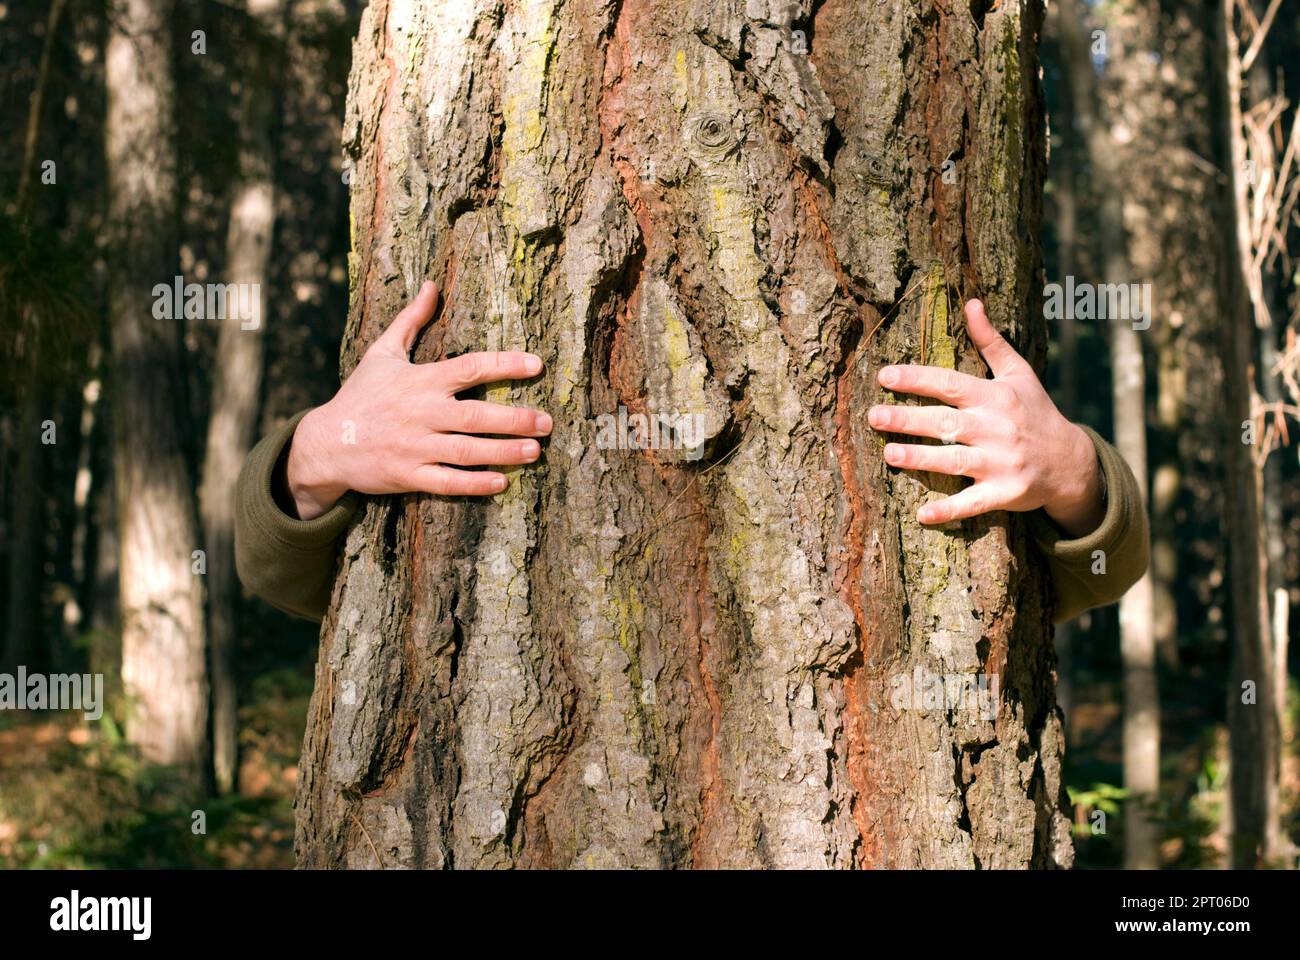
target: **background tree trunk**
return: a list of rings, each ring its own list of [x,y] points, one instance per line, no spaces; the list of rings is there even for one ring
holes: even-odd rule
[[[277,0],[261,0],[250,8],[249,32],[239,45],[242,77],[239,170],[232,192],[227,241],[226,281],[258,289],[257,326],[233,314],[220,319],[221,331],[213,371],[212,401],[200,492],[200,510],[208,562],[208,627],[212,689],[213,768],[217,790],[225,794],[234,787],[238,760],[238,709],[236,656],[238,637],[239,584],[234,565],[233,540],[235,485],[244,458],[251,445],[261,392],[264,344],[263,325],[267,318],[269,271],[275,214],[273,135],[277,68],[272,46],[278,42],[281,12]]]
[[[93,507],[92,496],[97,479],[96,438],[103,386],[101,377],[102,347],[98,341],[90,345],[88,361],[90,378],[82,389],[76,468],[73,483],[73,522],[72,541],[69,549],[70,567],[69,591],[63,603],[64,645],[71,649],[85,621],[86,599],[93,569]]]
[[[1251,262],[1253,254],[1249,220],[1247,156],[1242,117],[1243,79],[1241,53],[1234,18],[1235,0],[1222,0],[1218,35],[1221,58],[1226,176],[1224,207],[1233,227],[1226,231],[1229,262],[1221,338],[1225,376],[1224,451],[1225,490],[1224,511],[1233,614],[1232,659],[1229,687],[1231,867],[1253,868],[1275,856],[1281,845],[1279,782],[1280,731],[1273,701],[1275,695],[1265,545],[1261,532],[1261,509],[1253,443],[1245,428],[1253,416],[1255,337],[1252,303],[1261,294]]]
[[[1265,654],[1271,654],[1273,727],[1278,755],[1273,772],[1278,782],[1272,789],[1279,794],[1272,804],[1274,821],[1268,826],[1266,857],[1273,864],[1292,864],[1296,853],[1285,826],[1281,793],[1285,779],[1282,769],[1284,745],[1288,738],[1288,684],[1289,606],[1286,585],[1282,461],[1285,455],[1279,450],[1270,452],[1264,437],[1256,453],[1256,491],[1262,553],[1261,579],[1267,602],[1267,620],[1261,632],[1267,640]],[[1252,232],[1250,269],[1258,278],[1261,299],[1254,309],[1258,358],[1254,374],[1259,387],[1252,401],[1252,410],[1271,404],[1275,417],[1283,402],[1282,377],[1278,371],[1279,328],[1286,329],[1285,288],[1293,257],[1286,254],[1286,234],[1279,222],[1270,238],[1268,223],[1257,223]],[[1254,112],[1284,92],[1281,76],[1270,61],[1269,50],[1261,44],[1249,68],[1243,67],[1243,95]],[[1281,171],[1282,159],[1292,148],[1286,122],[1276,123],[1268,146],[1257,159],[1261,167],[1267,164],[1274,177],[1287,177]],[[1265,174],[1261,170],[1250,184],[1249,209],[1258,209]],[[1270,267],[1258,262],[1265,247],[1272,247],[1276,262]],[[1265,12],[1259,30],[1267,31],[1277,26]],[[1268,420],[1261,414],[1257,426],[1263,427]],[[1274,220],[1285,220],[1281,213]]]
[[[153,284],[169,282],[175,272],[177,191],[173,112],[175,101],[170,52],[172,4],[166,0],[117,0],[111,9],[106,61],[107,107],[105,142],[113,264],[110,286],[115,489],[120,550],[119,574],[122,627],[122,679],[132,704],[127,733],[146,758],[198,771],[205,760],[207,695],[201,579],[192,570],[192,553],[198,546],[196,517],[186,455],[179,321],[157,319],[153,312]]]
[[[7,579],[8,599],[5,624],[5,640],[0,649],[0,670],[11,673],[21,664],[34,671],[48,662],[48,651],[42,645],[38,618],[40,573],[44,559],[41,525],[44,514],[43,490],[47,472],[47,456],[42,443],[43,423],[49,416],[42,409],[40,380],[37,363],[40,336],[37,324],[33,324],[22,339],[23,353],[14,360],[20,365],[20,398],[15,422],[16,460],[9,534]]]
[[[1124,787],[1131,793],[1124,811],[1125,867],[1132,869],[1159,867],[1158,834],[1150,813],[1159,788],[1160,715],[1156,676],[1152,578],[1149,571],[1120,600],[1121,655],[1123,662],[1124,715],[1123,720]],[[1123,217],[1123,190],[1110,118],[1103,119],[1091,52],[1090,34],[1083,6],[1075,0],[1061,0],[1061,28],[1073,103],[1092,174],[1097,211],[1101,270],[1106,284],[1126,285],[1134,281]],[[1146,429],[1145,376],[1142,344],[1130,316],[1108,318],[1116,446],[1134,472],[1146,496]],[[1137,56],[1137,46],[1107,37],[1108,63]]]
[[[1040,367],[1045,351],[1037,237],[1043,160],[1037,46],[1042,10],[1037,3],[892,5],[844,0],[811,3],[523,0],[511,6],[375,0],[364,15],[354,59],[344,144],[353,161],[351,303],[343,375],[427,275],[444,279],[446,306],[414,351],[421,362],[476,349],[532,349],[548,362],[537,383],[488,389],[488,398],[548,408],[557,424],[544,459],[491,503],[424,497],[371,499],[349,534],[322,640],[297,797],[297,852],[302,866],[771,866],[1041,867],[1070,865],[1045,573],[1017,518],[1001,514],[935,531],[914,522],[919,503],[956,485],[885,469],[865,409],[890,398],[874,380],[882,363],[921,360],[982,374],[985,366],[961,333],[960,302],[978,293],[1009,337]],[[698,415],[706,442],[698,461],[675,450],[599,449],[595,417],[629,412]],[[987,718],[969,689],[957,710],[925,703],[929,676],[998,682]]]
[[[24,308],[20,314],[19,348],[11,359],[16,372],[17,394],[15,432],[17,451],[12,507],[6,532],[8,541],[6,629],[4,641],[0,643],[0,668],[9,673],[21,665],[33,670],[52,661],[48,649],[41,650],[38,612],[44,562],[42,532],[45,510],[43,495],[47,485],[48,457],[43,447],[44,421],[50,418],[53,405],[44,393],[40,372],[41,317]],[[49,6],[36,83],[30,95],[19,176],[13,204],[21,217],[29,215],[36,154],[43,122],[46,92],[50,82],[52,53],[60,38],[59,25],[67,0],[54,0]]]

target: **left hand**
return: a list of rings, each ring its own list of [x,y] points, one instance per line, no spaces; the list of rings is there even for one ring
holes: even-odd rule
[[[991,381],[947,369],[920,365],[885,366],[878,373],[879,384],[892,391],[937,398],[950,406],[877,405],[868,412],[869,425],[879,431],[937,438],[946,442],[944,446],[888,443],[884,450],[885,461],[893,467],[972,477],[976,482],[953,495],[921,506],[916,517],[923,524],[941,524],[997,510],[1026,511],[1042,508],[1069,536],[1081,537],[1097,529],[1105,515],[1100,470],[1095,447],[1086,433],[1059,412],[1031,367],[992,326],[979,299],[965,304],[969,335],[995,375]]]

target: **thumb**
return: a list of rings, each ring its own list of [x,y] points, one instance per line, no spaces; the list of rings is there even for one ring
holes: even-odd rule
[[[970,337],[988,364],[995,377],[1003,377],[1019,372],[1026,363],[1012,346],[996,330],[987,316],[983,303],[978,298],[967,301],[964,308]]]
[[[425,280],[415,298],[397,315],[371,348],[386,356],[407,357],[418,333],[430,320],[439,297],[440,289],[438,284]]]

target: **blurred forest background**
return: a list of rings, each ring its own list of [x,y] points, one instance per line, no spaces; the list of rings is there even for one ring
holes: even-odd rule
[[[340,146],[351,47],[362,5],[358,0],[178,0],[141,58],[170,73],[175,104],[142,128],[120,107],[149,94],[138,78],[111,68],[114,39],[142,19],[141,0],[0,0],[0,357],[0,671],[103,672],[110,698],[102,719],[87,722],[79,712],[0,712],[0,867],[292,867],[293,792],[316,651],[316,630],[242,592],[232,572],[230,502],[241,456],[260,434],[333,393],[348,294],[348,186]],[[1289,641],[1300,599],[1300,448],[1288,435],[1300,411],[1300,266],[1300,0],[1054,0],[1042,46],[1051,135],[1043,235],[1047,283],[1150,283],[1154,305],[1148,329],[1081,316],[1053,318],[1049,386],[1063,412],[1115,439],[1148,490],[1154,552],[1151,573],[1119,606],[1093,612],[1058,630],[1061,698],[1069,739],[1067,775],[1081,867],[1295,866],[1300,830],[1300,699]],[[160,559],[123,530],[119,496],[141,491],[137,470],[160,477],[147,502],[171,504],[176,550],[202,542],[201,612],[153,645],[122,631],[120,573]],[[258,330],[201,319],[177,320],[171,342],[141,358],[120,359],[121,276],[161,263],[148,285],[171,280],[259,283],[264,307]],[[171,731],[132,732],[121,678],[169,654],[188,659],[202,695],[174,704],[203,744]],[[159,172],[144,190],[156,222],[114,203],[141,169]],[[1254,419],[1224,432],[1225,398],[1250,396]],[[1234,843],[1230,804],[1259,843]],[[169,460],[148,437],[180,438]],[[1254,703],[1242,704],[1241,680],[1255,682]]]

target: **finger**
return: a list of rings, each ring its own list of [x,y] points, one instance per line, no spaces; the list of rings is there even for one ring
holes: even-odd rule
[[[460,470],[435,464],[427,464],[417,467],[412,476],[412,491],[448,496],[488,496],[502,492],[506,488],[507,478],[502,474],[493,472]]]
[[[371,348],[390,356],[409,356],[410,350],[418,333],[432,317],[440,292],[439,286],[431,281],[425,281],[416,296],[393,320],[388,327]]]
[[[934,406],[877,405],[871,408],[868,415],[869,424],[878,431],[931,437],[948,442],[969,442],[969,416],[950,407]]]
[[[1023,371],[1027,367],[1027,363],[1010,344],[996,330],[987,316],[984,306],[980,300],[972,299],[965,304],[965,311],[970,337],[988,364],[995,377],[1002,377]]]
[[[509,380],[525,379],[536,375],[542,368],[542,360],[534,354],[523,352],[478,352],[466,354],[434,364],[429,367],[452,394],[480,384]]]
[[[918,521],[925,524],[941,524],[974,517],[996,509],[1000,509],[1000,504],[996,503],[987,484],[976,483],[951,496],[924,505],[918,510],[917,517]]]
[[[516,440],[490,439],[459,434],[438,434],[430,437],[424,448],[424,453],[432,462],[465,466],[496,465],[500,466],[530,463],[540,457],[540,446],[536,440]]]
[[[926,471],[956,476],[976,476],[983,472],[984,458],[983,452],[975,448],[959,445],[935,446],[889,443],[884,448],[884,459],[892,466],[904,469]]]
[[[551,432],[553,425],[552,418],[544,412],[475,400],[465,400],[441,405],[432,425],[435,429],[474,434],[499,434],[519,436],[546,436]]]
[[[917,365],[897,365],[883,367],[878,374],[879,382],[891,391],[913,394],[936,398],[959,407],[973,405],[984,401],[988,394],[988,381],[953,370],[938,367]]]

